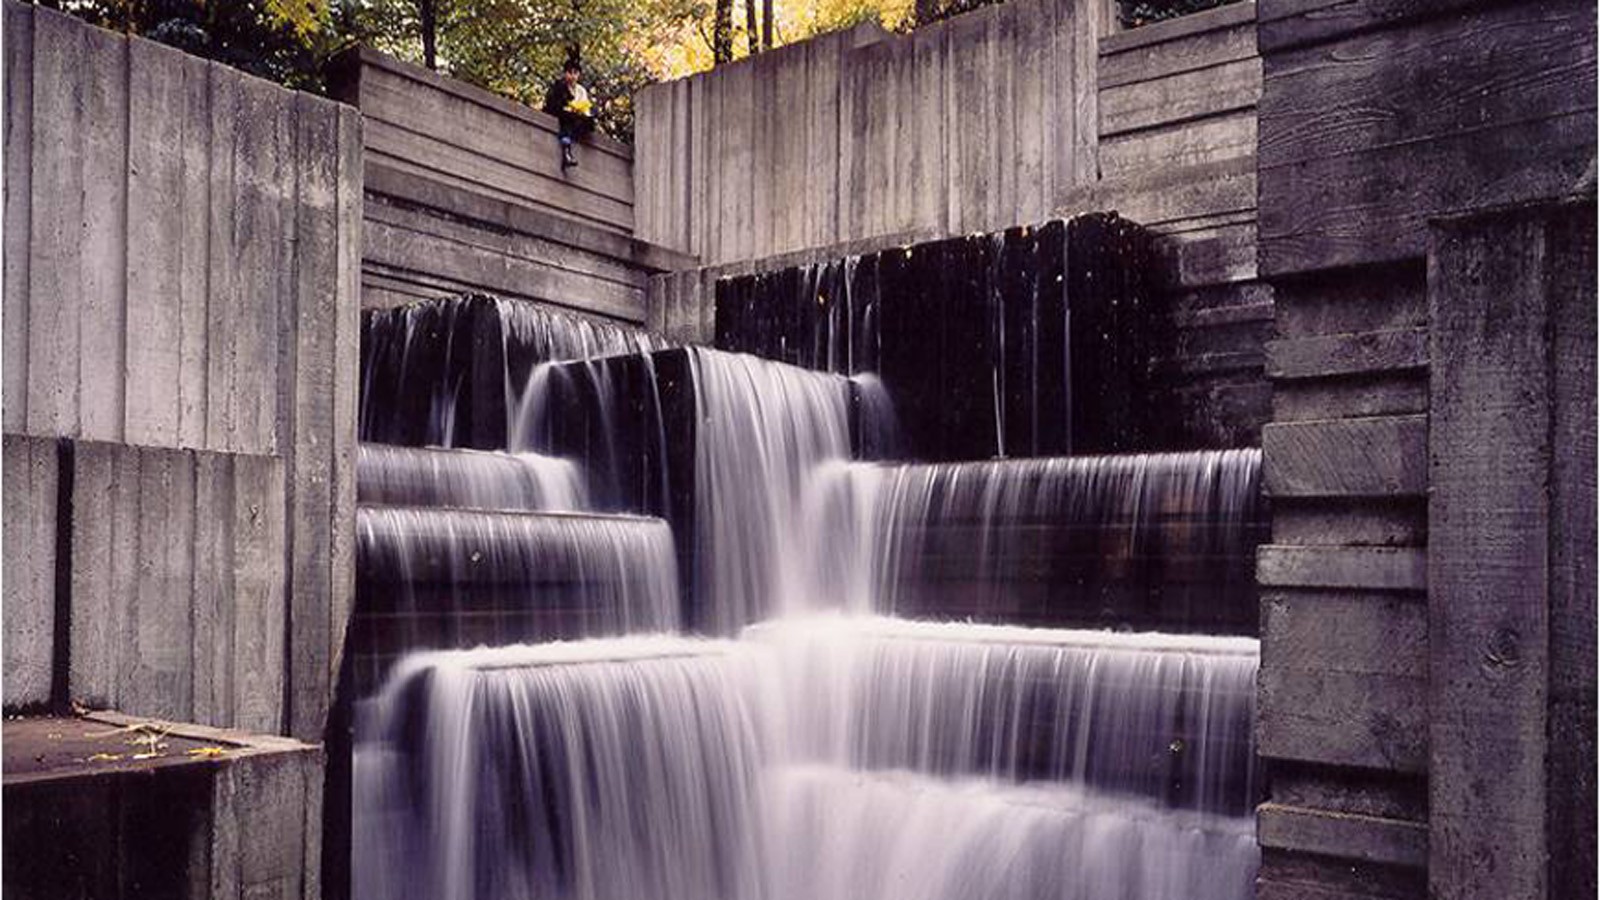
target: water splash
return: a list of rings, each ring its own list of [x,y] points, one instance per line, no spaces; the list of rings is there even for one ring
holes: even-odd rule
[[[1146,798],[1094,768],[1120,754],[1137,763],[1146,742],[1179,722],[1220,733],[1195,740],[1209,752],[1247,759],[1254,640],[1131,635],[839,618],[767,623],[736,641],[650,636],[418,655],[403,662],[363,717],[357,763],[356,897],[362,898],[578,898],[586,900],[891,900],[1190,898],[1229,900],[1248,896],[1258,860],[1248,816],[1216,814],[1217,799]],[[1031,781],[1016,764],[1033,752],[1074,761]],[[1196,760],[1196,773],[1227,763]]]

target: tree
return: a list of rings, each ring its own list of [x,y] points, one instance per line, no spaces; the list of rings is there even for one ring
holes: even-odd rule
[[[716,0],[715,17],[713,27],[712,50],[715,63],[720,64],[733,61],[732,14],[732,0]]]
[[[105,28],[143,36],[295,88],[317,90],[322,88],[321,67],[326,58],[340,47],[338,35],[331,28],[329,0],[55,0],[45,3]]]

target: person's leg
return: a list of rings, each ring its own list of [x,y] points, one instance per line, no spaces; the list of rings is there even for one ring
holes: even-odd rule
[[[559,142],[562,168],[576,166],[577,162],[573,150],[574,136],[563,128],[559,138]]]

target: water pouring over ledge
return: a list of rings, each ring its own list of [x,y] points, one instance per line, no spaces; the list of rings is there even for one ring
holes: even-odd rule
[[[1166,742],[1176,724],[1248,732],[1256,642],[832,618],[768,623],[738,641],[649,636],[417,655],[400,666],[371,711],[356,773],[368,799],[358,826],[357,896],[480,898],[658,898],[662,900],[897,900],[914,883],[919,897],[1239,898],[1250,883],[1256,852],[1249,818],[1129,794],[1092,767],[1021,778],[1013,766],[1030,744],[1061,745],[1079,757],[1123,740]],[[1139,677],[1151,667],[1175,669],[1177,680]],[[899,673],[882,658],[910,650]],[[931,683],[908,678],[920,665],[935,675]],[[1020,727],[1023,711],[1051,727]],[[1216,757],[1239,755],[1217,739]],[[910,701],[899,716],[884,705]]]
[[[1097,632],[923,624],[869,617],[792,618],[818,609],[912,609],[925,587],[901,576],[947,554],[931,534],[955,535],[945,546],[976,548],[975,587],[1003,582],[1020,567],[1003,529],[1033,504],[1031,527],[1059,524],[1086,485],[1103,483],[1111,516],[1083,515],[1067,531],[1095,533],[1113,581],[1165,558],[1233,554],[1217,515],[1230,483],[1248,495],[1258,457],[1143,459],[1140,478],[1085,478],[1130,469],[1116,458],[1041,466],[1005,462],[946,467],[853,463],[856,383],[728,354],[683,350],[689,404],[664,402],[671,378],[654,381],[661,462],[678,453],[669,491],[718,516],[667,521],[678,540],[698,539],[721,519],[721,541],[746,544],[713,558],[706,579],[734,585],[699,613],[725,636],[762,619],[738,641],[646,636],[480,651],[499,658],[467,664],[448,652],[407,659],[363,718],[358,767],[360,896],[898,899],[908,885],[932,898],[1247,896],[1257,854],[1247,816],[1254,788],[1248,722],[1255,666],[1254,641],[1168,635],[1140,640]],[[686,823],[738,822],[738,835]],[[589,359],[569,369],[599,371],[614,363]],[[1006,596],[1016,585],[997,585],[979,596]],[[1073,581],[1052,605],[1084,587]],[[699,581],[705,560],[687,559]],[[576,462],[594,484],[588,458]]]

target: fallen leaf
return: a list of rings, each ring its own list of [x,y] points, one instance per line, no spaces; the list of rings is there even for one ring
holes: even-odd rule
[[[119,761],[123,758],[121,754],[113,754],[101,752],[92,755],[88,759],[89,762],[110,762]]]
[[[222,756],[227,752],[223,747],[209,746],[205,746],[191,749],[187,751],[187,755],[196,757],[209,758],[213,758]]]

